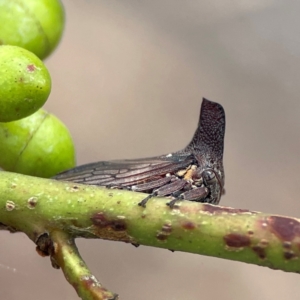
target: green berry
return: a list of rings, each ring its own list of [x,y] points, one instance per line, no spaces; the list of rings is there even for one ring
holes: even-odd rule
[[[62,4],[59,0],[0,0],[0,44],[15,45],[22,47],[36,54],[41,59],[46,58],[56,47],[62,35],[64,24],[64,10]]]
[[[52,177],[58,173],[75,166],[75,152],[72,139],[68,130],[56,117],[41,109],[32,115],[26,118],[17,121],[5,123],[0,123],[0,167],[6,170],[34,176],[45,177]]]
[[[48,70],[40,59],[34,54],[21,47],[4,45],[0,47],[0,122],[8,122],[20,119],[28,116],[36,111],[43,106],[49,95],[51,90],[51,79]]]

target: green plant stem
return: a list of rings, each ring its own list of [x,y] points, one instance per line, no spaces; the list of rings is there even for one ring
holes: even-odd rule
[[[52,257],[55,264],[62,267],[65,276],[69,283],[74,287],[78,294],[82,299],[91,300],[113,300],[117,299],[117,295],[111,292],[107,291],[91,273],[79,254],[73,238],[66,233],[61,231],[53,231],[50,236],[54,244],[55,252]]]
[[[0,172],[0,228],[25,232],[38,246],[39,251],[50,255],[70,278],[72,273],[76,277],[78,273],[78,264],[72,267],[71,258],[68,273],[60,260],[55,259],[56,255],[56,247],[49,248],[49,241],[44,243],[42,238],[48,235],[51,242],[55,239],[58,245],[62,243],[62,239],[55,236],[64,232],[69,240],[77,237],[94,238],[99,238],[157,247],[212,256],[245,262],[291,272],[300,272],[300,221],[295,218],[272,215],[244,210],[185,201],[179,202],[173,210],[166,206],[168,199],[160,198],[154,198],[149,201],[146,208],[142,208],[137,205],[145,196],[145,194],[119,190],[115,190],[38,178],[7,172]],[[72,255],[78,255],[75,246]]]

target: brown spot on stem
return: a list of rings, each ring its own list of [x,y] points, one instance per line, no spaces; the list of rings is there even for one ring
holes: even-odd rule
[[[15,203],[13,201],[7,200],[6,203],[6,210],[9,211],[13,211],[15,208]]]
[[[38,202],[38,198],[36,197],[30,197],[27,202],[28,203],[27,207],[30,209],[34,209],[36,206]]]
[[[122,221],[122,220],[118,220],[114,222],[112,222],[112,226],[111,226],[113,230],[118,231],[122,231],[126,230],[126,226],[125,222]]]
[[[258,256],[259,258],[264,259],[266,258],[266,255],[265,248],[259,245],[255,246],[253,246],[252,249]]]
[[[90,275],[83,275],[80,279],[81,283],[85,290],[89,291],[93,291],[92,294],[94,295],[94,299],[100,299],[100,298],[104,300],[116,300],[118,299],[118,295],[117,294],[113,294],[110,292],[100,284],[100,283],[93,275],[89,274]],[[76,289],[79,289],[78,284],[76,284]]]
[[[194,223],[190,221],[187,221],[182,223],[182,227],[187,230],[192,230],[196,228],[196,227]]]
[[[224,213],[229,214],[237,214],[246,213],[255,214],[257,213],[249,210],[243,209],[239,209],[227,207],[217,206],[209,204],[205,204],[204,206],[203,204],[203,211],[207,212],[211,214],[220,214]]]
[[[37,67],[33,64],[29,64],[31,65],[27,65],[27,71],[32,72],[34,72],[36,68]]]
[[[224,236],[224,240],[227,246],[231,247],[238,248],[249,246],[250,246],[251,241],[249,237],[248,236],[236,233],[232,233]]]
[[[288,241],[284,241],[282,246],[284,247],[282,248],[289,249],[292,247],[292,243]]]
[[[80,281],[84,282],[84,285],[88,287],[90,289],[92,287],[99,286],[99,287],[101,286],[99,282],[97,280],[93,275],[83,275],[80,279]]]
[[[284,250],[284,258],[288,260],[295,258],[296,258],[296,256],[294,252],[295,251],[290,250],[286,250],[285,252]]]
[[[94,225],[101,229],[105,228],[109,228],[116,231],[124,231],[128,228],[127,227],[125,220],[121,218],[111,219],[107,218],[105,214],[102,212],[95,214],[91,219]]]
[[[168,238],[172,231],[172,225],[169,223],[165,223],[162,227],[160,231],[159,230],[156,236],[157,239],[161,241],[164,241]]]
[[[296,236],[300,236],[300,224],[298,220],[292,218],[277,216],[272,216],[268,219],[271,231],[273,233],[280,239],[284,241],[292,241]]]
[[[169,223],[167,223],[163,225],[162,230],[163,232],[168,233],[170,234],[172,231],[172,225]]]
[[[91,233],[102,239],[123,241],[130,243],[139,243],[129,235],[127,231],[128,224],[126,218],[123,216],[116,216],[110,217],[109,215],[102,212],[96,213],[90,218],[94,226],[91,229]]]
[[[44,256],[54,255],[54,246],[52,241],[48,233],[44,233],[40,235],[39,235],[35,243],[37,244],[36,251],[37,251],[39,255]]]
[[[161,241],[163,241],[167,240],[168,236],[167,234],[160,232],[158,232],[156,236],[157,239]]]
[[[74,190],[78,190],[80,188],[76,185],[74,185],[73,188]]]

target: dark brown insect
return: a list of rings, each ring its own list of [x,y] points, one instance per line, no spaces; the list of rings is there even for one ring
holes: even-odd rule
[[[218,204],[224,191],[224,180],[223,155],[225,128],[225,113],[223,107],[219,104],[203,98],[198,126],[192,140],[186,148],[180,151],[166,155],[156,157],[132,160],[119,160],[104,162],[98,162],[84,165],[73,168],[55,176],[54,178],[60,180],[92,185],[104,186],[109,188],[124,189],[140,192],[144,192],[150,194],[138,204],[145,207],[148,200],[154,196],[172,196],[173,199],[167,204],[172,208],[177,201],[185,199],[192,201],[213,203]]]

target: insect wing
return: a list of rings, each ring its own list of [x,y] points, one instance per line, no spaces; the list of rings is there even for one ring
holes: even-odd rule
[[[177,156],[164,156],[152,158],[147,158],[135,160],[122,160],[103,162],[99,162],[83,165],[66,171],[55,176],[54,179],[92,185],[119,187],[124,187],[147,182],[164,177],[168,173],[173,174],[182,168],[186,168],[195,161],[192,155],[181,155]]]

